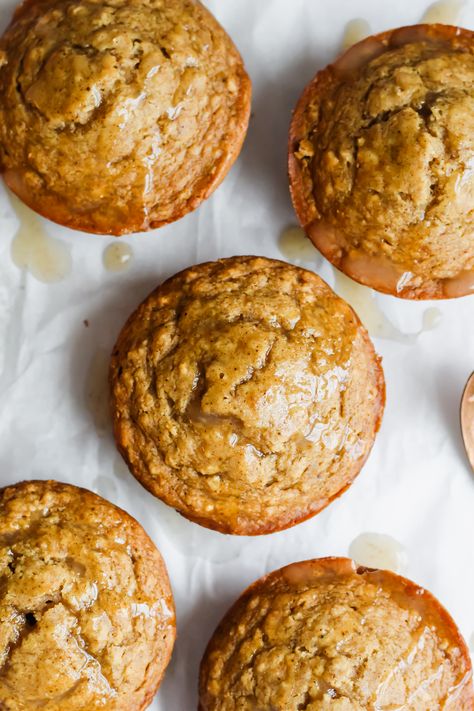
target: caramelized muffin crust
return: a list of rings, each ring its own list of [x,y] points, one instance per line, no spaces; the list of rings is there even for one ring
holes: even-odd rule
[[[289,171],[292,196],[298,217],[313,242],[332,263],[353,278],[376,289],[407,298],[444,298],[474,293],[474,116],[474,34],[467,30],[438,25],[403,28],[371,37],[356,45],[315,77],[305,90],[295,110],[290,133]]]
[[[111,363],[112,410],[117,444],[132,472],[150,491],[190,519],[226,533],[257,534],[283,529],[315,514],[350,485],[368,455],[382,416],[384,397],[383,372],[368,335],[350,307],[315,274],[279,261],[256,257],[237,257],[195,266],[171,278],[150,295],[128,320],[116,344]]]
[[[98,708],[117,711],[141,711],[148,706],[159,684],[170,657],[175,637],[174,604],[165,565],[158,551],[139,524],[126,513],[89,491],[53,481],[31,481],[0,490],[0,708],[5,711],[31,711],[34,707],[50,711],[71,711]]]
[[[310,711],[366,711],[370,709],[416,711],[472,711],[474,703],[469,652],[452,619],[432,595],[409,581],[390,572],[357,568],[351,560],[340,558],[328,558],[292,564],[259,580],[243,594],[223,619],[210,641],[201,664],[200,679],[200,711],[297,711],[303,709]]]
[[[250,82],[235,46],[211,14],[196,0],[29,0],[16,11],[13,22],[0,41],[0,167],[10,188],[32,208],[57,222],[86,231],[117,234],[149,229],[177,219],[194,208],[216,188],[239,153],[247,127],[250,104]]]

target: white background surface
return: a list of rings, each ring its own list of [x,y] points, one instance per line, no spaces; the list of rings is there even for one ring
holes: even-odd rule
[[[427,5],[426,0],[400,0],[391,4],[377,0],[207,0],[208,5],[235,40],[244,57],[254,85],[253,113],[248,137],[240,159],[216,194],[193,214],[157,232],[126,238],[136,256],[128,273],[111,275],[102,268],[102,253],[110,238],[75,233],[46,222],[48,231],[66,241],[72,251],[73,275],[58,285],[43,285],[11,264],[10,247],[17,222],[3,188],[0,193],[0,477],[1,485],[27,478],[53,478],[89,487],[126,509],[138,519],[160,547],[168,565],[177,604],[179,638],[164,682],[151,708],[155,711],[195,711],[198,662],[212,630],[230,603],[246,585],[265,572],[295,560],[333,554],[346,555],[352,539],[363,531],[387,532],[405,545],[408,555],[407,575],[436,594],[452,613],[468,640],[474,631],[474,477],[468,467],[460,438],[458,411],[463,384],[474,367],[474,296],[436,304],[443,316],[437,329],[422,333],[413,344],[375,338],[376,349],[382,354],[387,383],[387,405],[384,423],[369,461],[351,489],[316,518],[283,533],[253,539],[222,536],[191,524],[143,490],[128,473],[114,449],[106,412],[106,361],[122,323],[139,301],[164,278],[192,263],[235,254],[253,253],[282,258],[277,242],[282,229],[295,222],[287,188],[286,167],[286,139],[291,109],[306,82],[338,52],[346,22],[358,16],[368,19],[374,31],[419,21]],[[423,312],[433,304],[409,303],[378,295],[377,302],[404,333],[419,330]],[[334,284],[334,272],[316,251],[307,265]],[[461,23],[474,29],[473,1],[462,10]],[[8,22],[12,2],[0,0],[2,27]]]

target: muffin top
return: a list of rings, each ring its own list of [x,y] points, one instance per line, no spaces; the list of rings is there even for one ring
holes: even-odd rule
[[[146,708],[155,692],[169,659],[175,638],[174,605],[165,566],[159,553],[140,525],[126,513],[91,492],[61,483],[32,481],[0,490],[0,708],[10,711],[31,711],[34,707],[52,711],[69,711],[98,708],[119,711],[140,711]]]
[[[295,111],[290,134],[290,178],[293,201],[300,220],[314,243],[330,261],[353,278],[376,289],[408,298],[442,298],[474,293],[474,122],[474,34],[467,30],[439,25],[421,25],[384,33],[358,43],[333,64],[317,75],[305,90]]]
[[[116,344],[111,363],[112,406],[117,444],[134,475],[152,492],[192,520],[224,532],[244,534],[265,533],[287,527],[316,513],[350,484],[368,455],[382,415],[384,392],[382,369],[367,334],[352,310],[315,274],[282,262],[256,257],[236,257],[195,266],[171,278],[151,294],[128,320]]]
[[[7,184],[32,208],[58,222],[84,231],[119,234],[151,228],[178,219],[210,194],[224,176],[240,149],[248,122],[251,86],[237,49],[211,14],[195,0],[27,0],[17,11],[12,23],[0,42],[0,162]]]
[[[365,711],[369,709],[415,711],[435,710],[470,711],[474,708],[474,696],[471,679],[471,667],[468,650],[450,616],[430,594],[409,581],[389,572],[357,568],[351,560],[340,558],[328,558],[292,564],[259,580],[245,592],[226,615],[211,639],[201,664],[200,685],[200,711],[248,711],[258,709],[325,711]]]

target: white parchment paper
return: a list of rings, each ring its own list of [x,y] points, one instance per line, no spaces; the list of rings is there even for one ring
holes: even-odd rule
[[[286,141],[291,109],[307,80],[337,54],[346,22],[358,16],[367,19],[375,31],[419,21],[426,7],[426,0],[330,0],[207,0],[207,4],[234,38],[245,59],[254,85],[253,113],[248,137],[238,162],[215,195],[191,215],[159,231],[124,239],[133,247],[135,258],[127,273],[115,274],[103,270],[102,253],[111,238],[76,233],[44,221],[47,231],[69,245],[73,263],[73,273],[63,282],[47,286],[13,265],[9,248],[18,223],[5,190],[0,187],[0,481],[3,485],[27,478],[54,478],[88,487],[131,512],[152,536],[167,561],[177,606],[179,637],[166,678],[151,708],[155,711],[195,711],[198,664],[206,642],[226,608],[246,585],[265,572],[296,560],[326,555],[346,555],[351,541],[364,530],[390,534],[407,547],[407,575],[436,594],[452,613],[468,641],[474,631],[474,478],[466,462],[459,431],[459,402],[464,382],[474,367],[474,296],[435,304],[442,314],[438,327],[402,342],[388,338],[373,339],[383,360],[387,383],[387,406],[383,425],[369,461],[350,490],[317,517],[286,532],[254,539],[223,536],[191,524],[147,493],[128,473],[114,448],[107,411],[106,378],[107,358],[122,323],[143,297],[162,280],[190,264],[233,254],[260,254],[284,259],[277,242],[282,229],[296,222],[288,194],[286,171]],[[429,303],[409,303],[377,294],[376,303],[402,333],[417,333]],[[304,263],[334,285],[334,270],[314,251]],[[461,23],[474,29],[474,2],[470,0],[461,12]],[[9,20],[13,2],[0,0],[0,23],[3,28]]]

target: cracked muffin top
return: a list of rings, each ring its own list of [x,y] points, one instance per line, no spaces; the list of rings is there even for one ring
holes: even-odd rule
[[[89,491],[53,481],[31,481],[0,490],[0,708],[4,711],[31,711],[34,707],[50,711],[72,711],[98,708],[116,711],[143,711],[151,701],[170,658],[175,636],[174,605],[166,570],[160,554],[139,524],[126,513]]]
[[[449,614],[431,594],[409,581],[390,572],[357,568],[351,560],[342,558],[327,558],[292,564],[259,580],[243,594],[223,619],[210,641],[201,664],[200,679],[200,711],[300,711],[365,711],[369,709],[415,711],[472,711],[474,704],[471,663],[466,645]]]
[[[112,408],[117,445],[132,472],[146,488],[192,520],[221,532],[252,535],[283,529],[315,514],[349,486],[369,454],[382,415],[384,396],[383,372],[369,337],[351,308],[314,273],[278,261],[257,257],[235,257],[193,267],[172,277],[154,291],[128,320],[115,346],[111,364]]]
[[[362,41],[317,75],[305,90],[295,110],[290,131],[289,167],[292,198],[299,220],[314,243],[333,264],[355,280],[381,291],[407,298],[449,298],[474,293],[474,61],[474,34],[468,30],[440,25],[421,25],[387,32]]]
[[[234,44],[212,15],[196,0],[27,0],[18,10],[0,42],[0,168],[9,187],[33,209],[61,224],[89,232],[121,234],[157,227],[177,219],[194,208],[218,186],[239,153],[247,127],[250,105],[250,82]]]

